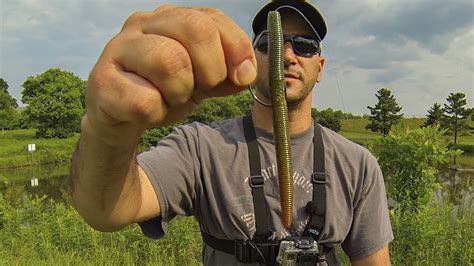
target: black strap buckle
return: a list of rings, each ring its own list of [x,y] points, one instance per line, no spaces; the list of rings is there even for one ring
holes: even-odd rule
[[[247,246],[245,241],[239,240],[234,240],[234,254],[236,259],[241,262],[246,263],[251,262],[251,251]]]
[[[245,240],[247,241],[239,240],[234,240],[234,253],[235,257],[239,262],[246,263],[252,263],[256,262],[268,264],[274,264],[279,250],[279,241],[275,241],[255,242],[251,240]]]
[[[249,177],[249,184],[251,188],[260,188],[264,186],[264,177],[261,175],[254,175]]]
[[[312,176],[312,182],[316,184],[326,184],[326,174],[323,172],[313,172],[311,176]]]

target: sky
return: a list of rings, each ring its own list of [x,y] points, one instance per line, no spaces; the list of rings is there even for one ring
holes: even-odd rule
[[[326,59],[323,81],[314,88],[313,106],[319,109],[332,108],[361,115],[369,113],[367,106],[374,106],[377,101],[374,93],[381,88],[389,88],[397,99],[406,117],[424,117],[434,102],[446,103],[446,97],[452,92],[464,92],[469,107],[474,106],[474,0],[319,0],[310,2],[316,4],[325,17],[328,27],[328,34],[323,42],[323,54]],[[257,10],[268,1],[256,0],[199,0],[189,1],[107,0],[0,0],[0,77],[8,82],[10,94],[20,102],[22,85],[27,77],[39,75],[50,68],[57,67],[72,72],[85,80],[107,42],[119,32],[126,18],[136,11],[150,11],[165,3],[189,6],[206,6],[218,8],[226,13],[251,36],[251,21]]]

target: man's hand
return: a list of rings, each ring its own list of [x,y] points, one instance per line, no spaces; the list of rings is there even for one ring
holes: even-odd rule
[[[256,78],[256,61],[251,42],[244,32],[228,17],[215,9],[197,8],[184,8],[168,5],[151,12],[137,13],[128,18],[119,34],[108,43],[90,75],[86,95],[86,113],[81,124],[81,136],[74,158],[71,176],[73,185],[73,197],[77,210],[90,225],[99,230],[106,231],[117,230],[128,224],[160,215],[160,204],[149,180],[145,173],[136,162],[136,146],[139,138],[146,128],[166,125],[178,121],[190,113],[200,101],[208,97],[229,95],[241,90]]]
[[[168,5],[159,8],[152,12],[137,12],[127,19],[120,33],[108,43],[89,77],[86,99],[86,114],[82,127],[88,127],[99,137],[107,141],[119,144],[136,140],[146,128],[166,125],[178,121],[186,116],[196,107],[196,103],[208,97],[229,95],[241,90],[256,78],[256,61],[251,42],[243,30],[224,14],[216,9],[204,8],[185,8]]]

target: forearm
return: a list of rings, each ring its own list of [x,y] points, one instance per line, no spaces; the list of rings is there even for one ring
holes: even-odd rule
[[[154,188],[145,172],[135,162],[135,151],[138,139],[145,129],[173,124],[189,115],[197,107],[197,103],[206,98],[230,95],[243,90],[256,79],[256,60],[251,41],[242,29],[220,11],[207,8],[187,8],[164,6],[151,12],[137,12],[126,20],[121,31],[108,42],[89,76],[85,98],[87,115],[83,118],[81,138],[74,159],[72,172],[73,186],[73,199],[79,212],[90,225],[97,229],[107,231],[116,230],[127,224],[148,219],[160,215],[160,204]]]
[[[73,162],[71,174],[73,200],[78,211],[88,224],[98,230],[105,231],[115,231],[132,222],[138,211],[140,206],[140,182],[137,176],[137,167],[135,158],[136,154],[136,140],[132,140],[128,143],[121,143],[121,145],[112,145],[101,139],[96,136],[88,125],[87,121],[83,121],[81,128],[82,132],[73,158]]]

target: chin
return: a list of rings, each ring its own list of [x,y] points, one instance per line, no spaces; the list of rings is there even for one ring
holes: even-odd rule
[[[288,101],[290,102],[295,101],[300,101],[305,98],[308,94],[303,92],[301,88],[287,88],[287,94],[286,92],[287,100]]]
[[[303,93],[301,93],[303,91],[298,91],[299,93],[291,93],[291,90],[287,92],[287,99],[288,107],[296,106],[300,104],[305,101],[308,96],[311,95],[310,91]]]
[[[298,105],[303,102],[305,98],[297,97],[288,97],[287,95],[287,103],[288,107],[293,107]]]

